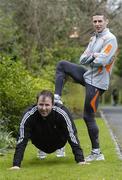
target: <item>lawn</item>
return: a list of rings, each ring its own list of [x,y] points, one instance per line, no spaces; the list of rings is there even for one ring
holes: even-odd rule
[[[57,158],[54,153],[47,156],[48,157],[44,160],[39,160],[37,157],[37,149],[29,143],[26,149],[24,159],[20,170],[16,171],[9,170],[9,167],[13,166],[12,165],[12,160],[14,151],[9,152],[7,155],[0,157],[0,180],[122,180],[122,160],[119,159],[115,149],[115,146],[108,130],[105,123],[102,119],[97,119],[97,122],[99,126],[100,130],[100,141],[102,152],[104,153],[105,157],[105,161],[101,161],[93,162],[89,165],[81,166],[76,164],[69,145],[67,143],[66,148],[66,157],[64,158]],[[84,150],[85,157],[89,154],[90,150],[90,142],[87,133],[86,127],[83,121],[81,120],[76,120],[75,123],[77,127],[81,145]]]

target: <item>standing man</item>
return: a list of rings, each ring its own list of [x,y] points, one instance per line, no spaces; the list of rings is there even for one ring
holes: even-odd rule
[[[112,98],[113,102],[112,105],[115,106],[118,104],[119,97],[119,93],[117,89],[118,88],[114,88],[112,92]]]
[[[99,142],[99,130],[94,117],[97,110],[99,98],[104,92],[108,89],[109,85],[110,76],[113,64],[114,64],[114,57],[116,53],[117,49],[117,42],[116,38],[110,31],[107,27],[108,23],[108,20],[104,14],[95,14],[92,18],[93,28],[94,26],[95,32],[94,34],[91,38],[87,48],[80,58],[80,62],[81,66],[67,61],[60,61],[57,66],[56,75],[55,93],[54,98],[55,102],[57,102],[61,103],[61,98],[63,86],[66,75],[68,75],[72,77],[75,81],[75,82],[85,86],[86,94],[84,106],[84,115],[83,117],[87,127],[89,136],[91,141],[92,148],[91,153],[87,158],[86,156],[86,161],[100,160],[104,160],[104,156],[101,152]]]
[[[20,169],[22,159],[23,159],[25,149],[27,145],[29,139],[31,140],[32,144],[34,144],[37,148],[46,153],[51,153],[65,146],[66,142],[68,141],[72,149],[73,155],[74,153],[75,160],[79,165],[87,164],[84,160],[83,152],[80,146],[79,139],[78,141],[77,135],[77,131],[71,115],[67,109],[67,108],[62,105],[59,104],[55,105],[53,104],[54,98],[53,94],[49,91],[48,90],[44,90],[38,94],[37,99],[37,105],[35,105],[26,112],[22,119],[20,126],[19,138],[18,139],[15,152],[13,161],[13,165],[14,166],[9,169]]]

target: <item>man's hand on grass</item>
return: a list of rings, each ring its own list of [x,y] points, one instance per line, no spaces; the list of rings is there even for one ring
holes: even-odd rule
[[[85,161],[81,162],[79,162],[78,165],[88,165],[91,164]]]
[[[9,170],[19,170],[21,168],[17,166],[12,166],[14,167],[9,168]]]

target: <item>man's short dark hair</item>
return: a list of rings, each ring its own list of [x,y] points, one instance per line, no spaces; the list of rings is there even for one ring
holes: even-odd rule
[[[52,105],[54,102],[54,97],[53,93],[49,90],[42,90],[42,91],[38,93],[36,99],[37,97],[37,102],[40,96],[43,96],[44,98],[49,97],[50,97],[50,98],[52,101]]]
[[[104,16],[104,19],[108,19],[108,15],[107,12],[105,12],[97,11],[99,12],[95,12],[92,16]]]

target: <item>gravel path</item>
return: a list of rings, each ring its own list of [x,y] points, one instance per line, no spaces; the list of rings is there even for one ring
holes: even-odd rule
[[[115,142],[116,146],[117,149],[119,154],[120,158],[122,158],[122,106],[104,106],[106,107],[101,107],[101,114],[102,118],[104,118],[107,124],[110,129],[111,134]]]

